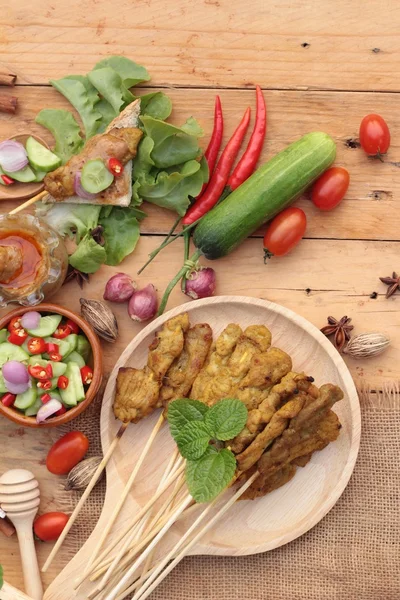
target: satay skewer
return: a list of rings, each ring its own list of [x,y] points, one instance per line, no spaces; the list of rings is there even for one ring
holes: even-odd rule
[[[40,200],[49,193],[45,190],[29,199],[28,200],[9,212],[10,215],[16,214]]]

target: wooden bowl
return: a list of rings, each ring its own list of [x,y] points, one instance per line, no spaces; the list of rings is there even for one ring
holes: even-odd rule
[[[0,200],[26,200],[38,194],[44,190],[44,182],[39,182],[25,183],[17,182],[8,186],[0,185]],[[48,144],[43,139],[36,135],[32,134],[18,134],[8,139],[19,142],[25,146],[28,137],[32,137],[41,144],[47,148],[49,148]]]
[[[0,413],[20,426],[44,428],[55,427],[62,425],[72,420],[84,411],[91,403],[99,390],[103,378],[102,350],[99,339],[92,328],[81,316],[66,308],[50,303],[45,303],[32,307],[20,307],[10,312],[0,320],[0,329],[6,328],[11,319],[33,310],[43,313],[61,314],[62,316],[75,321],[87,338],[90,344],[92,351],[91,365],[93,369],[93,379],[86,393],[85,399],[62,415],[52,417],[42,423],[38,424],[35,417],[29,417],[20,412],[12,407],[5,407],[0,401]]]

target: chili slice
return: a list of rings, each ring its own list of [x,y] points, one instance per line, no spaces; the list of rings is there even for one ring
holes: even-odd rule
[[[14,182],[16,181],[7,175],[3,174],[2,173],[1,178],[5,185],[10,185],[16,183]]]
[[[40,381],[44,381],[53,377],[53,372],[52,365],[49,363],[44,367],[38,364],[36,365],[29,365],[28,370],[29,374],[34,378]]]
[[[12,318],[7,327],[8,331],[11,333],[16,330],[19,329],[23,329],[21,325],[21,316],[17,316],[17,317]]]
[[[233,191],[238,187],[253,173],[262,150],[266,132],[267,120],[267,114],[265,100],[261,88],[257,84],[256,89],[256,116],[254,128],[246,150],[228,180],[228,187]]]
[[[62,355],[58,352],[54,351],[56,352],[48,352],[50,360],[54,362],[60,362],[62,359]]]
[[[7,393],[2,396],[1,401],[4,406],[9,407],[13,405],[16,399],[16,395],[9,393]]]
[[[30,354],[34,355],[43,353],[46,349],[46,343],[43,338],[36,337],[32,337],[27,343],[27,347]]]
[[[188,210],[182,221],[183,225],[189,225],[201,218],[205,214],[217,203],[225,187],[233,164],[236,158],[248,127],[250,119],[250,108],[248,108],[245,113],[239,125],[228,142],[220,158],[204,194],[200,195],[192,206]]]
[[[43,394],[40,399],[42,403],[45,404],[51,400],[51,398],[50,394],[46,393],[47,394]]]
[[[51,380],[45,379],[47,380],[41,380],[37,383],[37,387],[41,389],[48,390],[52,387],[52,383]]]
[[[54,333],[53,332],[53,337],[57,339],[63,339],[72,333],[72,331],[68,324],[61,324],[61,326],[60,324]]]
[[[88,385],[92,382],[93,376],[93,370],[87,365],[86,365],[80,369],[82,381],[84,385]]]
[[[59,416],[67,412],[66,408],[64,407],[66,406],[62,406],[55,414],[54,412],[55,416]]]
[[[124,166],[121,161],[116,158],[113,157],[108,160],[108,164],[107,165],[110,172],[116,177],[117,177],[121,176],[124,170]]]
[[[28,334],[25,330],[21,328],[22,329],[13,330],[8,337],[8,342],[12,343],[12,344],[20,346],[24,343],[28,336]]]
[[[69,378],[63,375],[62,375],[58,377],[57,384],[58,388],[65,390],[68,387],[69,383]]]
[[[69,319],[66,321],[66,325],[70,328],[72,333],[77,334],[79,334],[80,330],[79,326],[73,320]]]

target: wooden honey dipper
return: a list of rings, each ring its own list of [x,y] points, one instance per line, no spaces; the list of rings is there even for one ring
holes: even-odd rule
[[[30,471],[22,469],[14,469],[6,472],[0,478],[0,506],[15,527],[18,538],[26,593],[34,600],[42,600],[43,591],[37,559],[33,536],[33,522],[40,503],[40,492],[38,482]]]

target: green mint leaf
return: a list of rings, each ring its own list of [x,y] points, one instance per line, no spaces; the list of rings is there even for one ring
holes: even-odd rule
[[[203,456],[208,447],[211,436],[203,421],[191,421],[186,424],[175,439],[181,455],[186,459],[195,461]]]
[[[189,491],[194,500],[199,503],[208,502],[217,497],[220,493],[230,482],[234,475],[236,467],[236,461],[232,452],[228,449],[224,449],[218,452],[210,446],[209,446],[205,454],[199,459],[195,461],[187,461],[186,472],[186,480]]]
[[[219,440],[224,441],[234,438],[245,426],[247,419],[248,412],[246,407],[239,399],[224,399],[213,406],[207,413],[205,417],[205,422],[212,436]]]
[[[183,399],[179,399],[169,403],[167,417],[170,427],[171,434],[175,440],[187,423],[194,421],[204,421],[204,416],[208,410],[208,406],[197,400]]]

